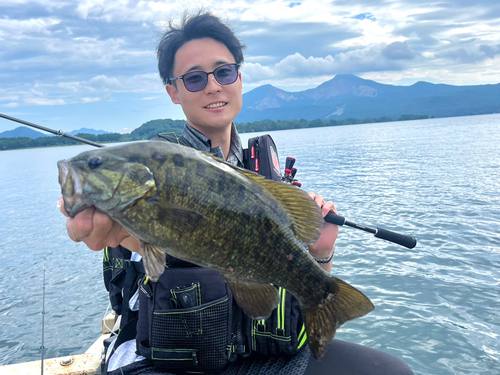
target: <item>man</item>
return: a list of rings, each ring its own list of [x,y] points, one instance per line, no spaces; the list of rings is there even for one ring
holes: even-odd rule
[[[188,121],[182,135],[189,145],[203,151],[209,151],[235,165],[243,166],[241,141],[232,122],[242,108],[242,77],[238,69],[243,62],[242,45],[229,28],[210,13],[200,13],[183,19],[179,29],[170,24],[158,47],[159,71],[172,102],[181,105]],[[293,357],[255,355],[228,365],[224,374],[249,373],[287,373],[326,374],[378,374],[412,374],[411,370],[400,360],[387,354],[357,345],[334,340],[322,362],[313,359],[306,345]],[[67,218],[67,228],[70,238],[77,242],[84,241],[91,250],[100,250],[107,246],[122,246],[136,253],[141,253],[139,241],[106,215],[90,207],[72,219]],[[338,226],[326,222],[318,241],[307,249],[327,273],[331,271],[334,246],[339,230]],[[155,369],[145,362],[135,363],[123,362],[124,367],[117,369],[117,374],[122,372],[126,374],[155,373]],[[330,212],[337,213],[333,203],[324,201],[322,196],[308,193],[321,209],[324,217]]]

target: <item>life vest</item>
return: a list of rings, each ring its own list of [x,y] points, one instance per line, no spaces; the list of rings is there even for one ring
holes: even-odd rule
[[[103,268],[103,277],[106,289],[109,293],[110,303],[117,316],[121,316],[120,329],[128,322],[133,319],[137,318],[137,312],[131,310],[129,306],[130,299],[135,293],[138,286],[137,281],[142,278],[145,273],[143,263],[139,261],[131,261],[131,251],[120,245],[117,247],[108,247],[104,249]]]
[[[220,274],[216,271],[198,266],[167,255],[167,267],[157,282],[151,282],[144,276],[138,281],[140,306],[136,330],[132,329],[136,321],[131,321],[124,331],[125,338],[120,338],[120,343],[136,334],[137,352],[145,357],[158,368],[165,370],[204,373],[212,373],[222,371],[227,364],[241,357],[246,357],[253,353],[275,356],[279,355],[292,356],[305,345],[307,338],[298,300],[283,288],[277,287],[281,302],[268,319],[255,320],[247,316],[234,301],[230,290]],[[276,146],[269,135],[251,138],[248,142],[248,149],[244,149],[244,163],[246,168],[276,181],[282,180]],[[192,147],[186,139],[171,133],[160,134],[153,140],[163,140]]]

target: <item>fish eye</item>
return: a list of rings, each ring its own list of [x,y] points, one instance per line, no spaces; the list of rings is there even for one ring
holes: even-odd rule
[[[102,165],[103,162],[101,158],[99,157],[93,157],[88,161],[88,165],[90,169],[95,169]]]

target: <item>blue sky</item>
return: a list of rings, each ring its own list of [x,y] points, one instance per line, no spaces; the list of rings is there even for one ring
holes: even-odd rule
[[[420,80],[457,85],[491,84],[500,82],[500,0],[455,1],[407,0],[270,1],[264,0],[183,1],[25,0],[1,0],[0,5],[0,112],[45,126],[66,131],[87,127],[123,133],[130,131],[149,120],[161,118],[184,118],[180,107],[172,104],[157,74],[155,48],[166,20],[176,17],[185,10],[203,6],[227,21],[247,47],[242,71],[244,92],[264,84],[270,84],[290,92],[315,87],[339,73],[350,73],[386,84],[410,85]],[[16,128],[17,124],[0,119],[0,132]]]

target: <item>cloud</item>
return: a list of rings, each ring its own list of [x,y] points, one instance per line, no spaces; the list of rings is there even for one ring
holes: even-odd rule
[[[382,54],[386,59],[393,60],[410,60],[415,58],[418,54],[410,48],[409,44],[406,41],[402,42],[394,42],[388,45],[382,50]]]
[[[457,61],[463,64],[474,64],[483,61],[487,59],[493,59],[495,56],[500,55],[500,44],[498,45],[481,45],[475,50],[471,51],[464,48],[452,49],[436,54],[436,57],[441,58]]]
[[[64,100],[60,99],[56,99],[36,98],[26,98],[22,100],[29,105],[44,106],[63,105],[67,103]]]
[[[335,25],[324,22],[303,22],[299,23],[291,22],[273,22],[243,21],[235,24],[235,30],[237,34],[247,46],[245,56],[253,60],[253,56],[261,56],[269,60],[273,60],[277,62],[285,56],[298,53],[304,56],[313,56],[333,54],[340,52],[342,50],[333,46],[343,41],[361,37],[362,33],[358,30],[353,29],[350,25]]]
[[[159,78],[157,73],[149,73],[130,76],[113,76],[99,75],[83,81],[68,81],[45,83],[39,83],[31,87],[27,85],[20,90],[18,86],[12,87],[8,89],[0,89],[0,93],[4,92],[0,98],[0,103],[5,102],[16,102],[17,106],[28,105],[47,106],[80,103],[89,103],[103,101],[112,101],[112,94],[129,93],[157,93],[164,92],[164,88]],[[9,103],[1,104],[3,107]],[[156,97],[149,97],[153,99]]]
[[[494,58],[495,56],[500,54],[500,44],[499,44],[495,46],[484,45],[480,45],[479,47],[479,51],[483,54],[485,58]]]
[[[400,42],[395,47],[391,47],[387,53],[388,46],[384,44],[372,45],[365,48],[353,50],[345,53],[340,53],[333,56],[329,55],[325,57],[305,57],[298,53],[293,54],[286,57],[277,63],[269,65],[263,65],[259,63],[246,63],[242,68],[245,82],[254,83],[266,83],[273,80],[283,80],[295,77],[299,79],[330,76],[330,78],[335,75],[341,73],[360,73],[378,71],[398,71],[404,69],[404,64],[400,60],[405,60],[410,58],[414,58],[417,54],[410,50],[408,45]]]
[[[19,103],[15,102],[10,102],[12,103],[8,103],[0,106],[3,106],[1,107],[14,108],[19,106]]]
[[[206,7],[227,20],[248,47],[245,53],[246,62],[242,70],[246,88],[265,83],[288,86],[315,86],[339,73],[350,73],[388,81],[410,77],[419,80],[419,76],[445,80],[447,74],[458,84],[460,79],[487,82],[500,81],[500,68],[496,67],[500,53],[500,3],[488,0],[445,2],[426,0],[377,1],[359,0],[317,1],[231,0],[207,1]],[[97,0],[3,0],[0,9],[0,105],[19,106],[35,103],[46,106],[114,100],[122,93],[136,93],[144,100],[164,91],[156,71],[155,49],[162,23],[171,16],[176,16],[186,8],[183,1],[148,0],[119,0],[112,2]]]
[[[85,97],[81,99],[81,102],[84,103],[89,103],[102,101],[102,98],[94,97]]]

